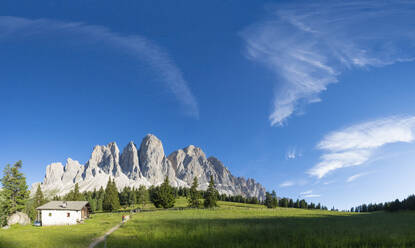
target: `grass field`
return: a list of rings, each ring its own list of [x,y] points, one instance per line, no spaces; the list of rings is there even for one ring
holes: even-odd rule
[[[415,213],[411,212],[362,214],[282,208],[272,209],[267,209],[260,205],[220,202],[220,207],[212,210],[199,209],[169,210],[143,212],[132,215],[132,219],[107,238],[107,248],[120,247],[254,247],[415,247]],[[16,248],[21,247],[86,247],[92,239],[103,234],[107,230],[119,222],[121,214],[97,214],[83,225],[55,227],[47,227],[15,226],[8,230],[0,230],[0,247]],[[186,207],[186,199],[178,199],[176,207]]]
[[[278,208],[271,210],[259,205],[250,205],[222,202],[220,208],[212,210],[192,210],[149,212],[134,215],[132,220],[111,235],[107,241],[107,247],[260,247],[415,247],[415,212],[359,214],[310,210]]]
[[[68,226],[55,226],[43,227],[25,226],[13,225],[10,229],[4,230],[0,229],[0,248],[54,248],[56,247],[63,248],[87,247],[93,239],[102,235],[109,229],[120,222],[122,214],[111,214],[105,213],[103,214],[95,214],[83,224]]]

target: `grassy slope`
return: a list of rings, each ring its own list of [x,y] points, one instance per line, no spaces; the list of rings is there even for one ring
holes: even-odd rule
[[[15,248],[46,248],[59,247],[64,248],[87,247],[93,239],[104,234],[109,229],[121,221],[121,214],[98,214],[94,215],[93,214],[91,219],[86,220],[85,224],[69,226],[55,226],[45,227],[23,226],[15,225],[6,230],[0,230],[0,247]]]
[[[192,210],[147,212],[134,215],[132,220],[111,235],[108,239],[107,247],[260,247],[415,247],[415,212],[360,214],[283,208],[271,209],[266,209],[259,205],[250,205],[221,202],[221,207],[213,210],[196,209]]]
[[[274,209],[267,209],[260,205],[220,202],[220,208],[209,210],[200,209],[144,212],[133,215],[131,220],[111,235],[108,239],[107,247],[245,247],[415,247],[415,212],[359,214],[324,211],[280,208]],[[87,247],[91,240],[101,235],[121,220],[121,214],[97,214],[83,225],[52,227],[14,226],[8,230],[0,230],[0,247],[16,248],[25,247],[35,248],[64,247]],[[176,207],[186,207],[186,199],[177,199]]]

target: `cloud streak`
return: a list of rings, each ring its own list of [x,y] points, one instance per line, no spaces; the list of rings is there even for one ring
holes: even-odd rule
[[[320,162],[307,172],[311,175],[320,178],[333,171],[342,168],[361,165],[370,160],[377,149],[385,145],[395,143],[402,142],[409,143],[414,141],[415,117],[393,117],[380,119],[351,126],[341,130],[333,132],[324,137],[322,141],[316,147],[325,152],[320,158]]]
[[[300,195],[307,195],[312,193],[312,190],[307,190],[309,191],[301,192]]]
[[[88,44],[100,44],[109,46],[114,49],[122,51],[133,57],[150,65],[157,76],[174,95],[184,108],[187,114],[196,118],[199,116],[198,104],[180,70],[165,50],[148,39],[142,36],[136,35],[124,35],[116,33],[105,27],[94,25],[89,25],[79,22],[64,22],[46,19],[29,19],[6,16],[0,16],[0,42],[2,39],[17,38],[28,39],[33,37],[60,36],[67,40],[84,42]]]
[[[280,4],[272,7],[267,18],[246,28],[241,34],[245,42],[247,57],[252,60],[261,63],[277,75],[279,83],[276,89],[272,113],[268,116],[272,126],[283,125],[287,118],[294,114],[298,109],[307,104],[321,101],[319,95],[331,84],[338,83],[338,78],[344,71],[359,68],[379,67],[388,65],[398,62],[413,60],[415,51],[414,47],[415,35],[413,29],[415,22],[415,3],[407,1],[358,1],[350,2],[332,1],[328,2],[306,2],[294,4]]]
[[[278,186],[283,187],[290,187],[295,185],[295,183],[291,181],[286,181],[282,183]]]
[[[313,191],[312,190],[308,190],[304,192],[301,192],[299,195],[299,197],[304,198],[317,198],[321,196],[322,195],[317,194],[313,194]]]
[[[322,196],[318,194],[306,194],[308,195],[303,195],[304,198],[317,198]]]
[[[355,181],[355,180],[368,174],[369,173],[359,173],[354,175],[353,175],[347,178],[346,182],[349,183]]]

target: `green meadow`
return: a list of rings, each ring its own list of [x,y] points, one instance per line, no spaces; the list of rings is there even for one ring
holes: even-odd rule
[[[135,215],[131,220],[107,238],[107,247],[230,247],[415,247],[415,212],[361,214],[312,210],[293,209],[289,208],[266,209],[258,205],[248,205],[222,202],[219,208],[211,210],[197,209],[191,210],[148,212]]]
[[[219,202],[219,207],[214,209],[157,210],[133,214],[131,220],[108,237],[106,247],[110,248],[121,247],[217,247],[415,247],[415,212],[406,212],[388,213],[384,212],[370,213],[351,213],[285,208],[267,209],[260,205],[223,202]],[[83,224],[72,226],[50,227],[15,226],[7,230],[0,230],[0,247],[16,248],[25,247],[38,248],[59,247],[87,247],[92,240],[102,234],[120,221],[121,214],[98,213],[94,215]],[[186,200],[182,198],[176,203],[176,207],[182,207],[186,206]],[[106,246],[102,242],[98,247]]]
[[[101,213],[93,215],[83,224],[68,226],[51,226],[45,227],[23,226],[15,225],[8,229],[0,229],[0,248],[65,248],[88,247],[89,244],[93,239],[102,235],[108,230],[120,222],[122,214]]]

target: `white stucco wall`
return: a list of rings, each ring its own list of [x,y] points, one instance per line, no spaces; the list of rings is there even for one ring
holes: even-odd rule
[[[78,223],[76,222],[81,220],[81,211],[67,210],[42,210],[41,215],[42,226],[57,225],[71,225],[76,224]],[[67,213],[70,213],[70,217],[67,217]],[[51,213],[51,216],[48,215]]]

